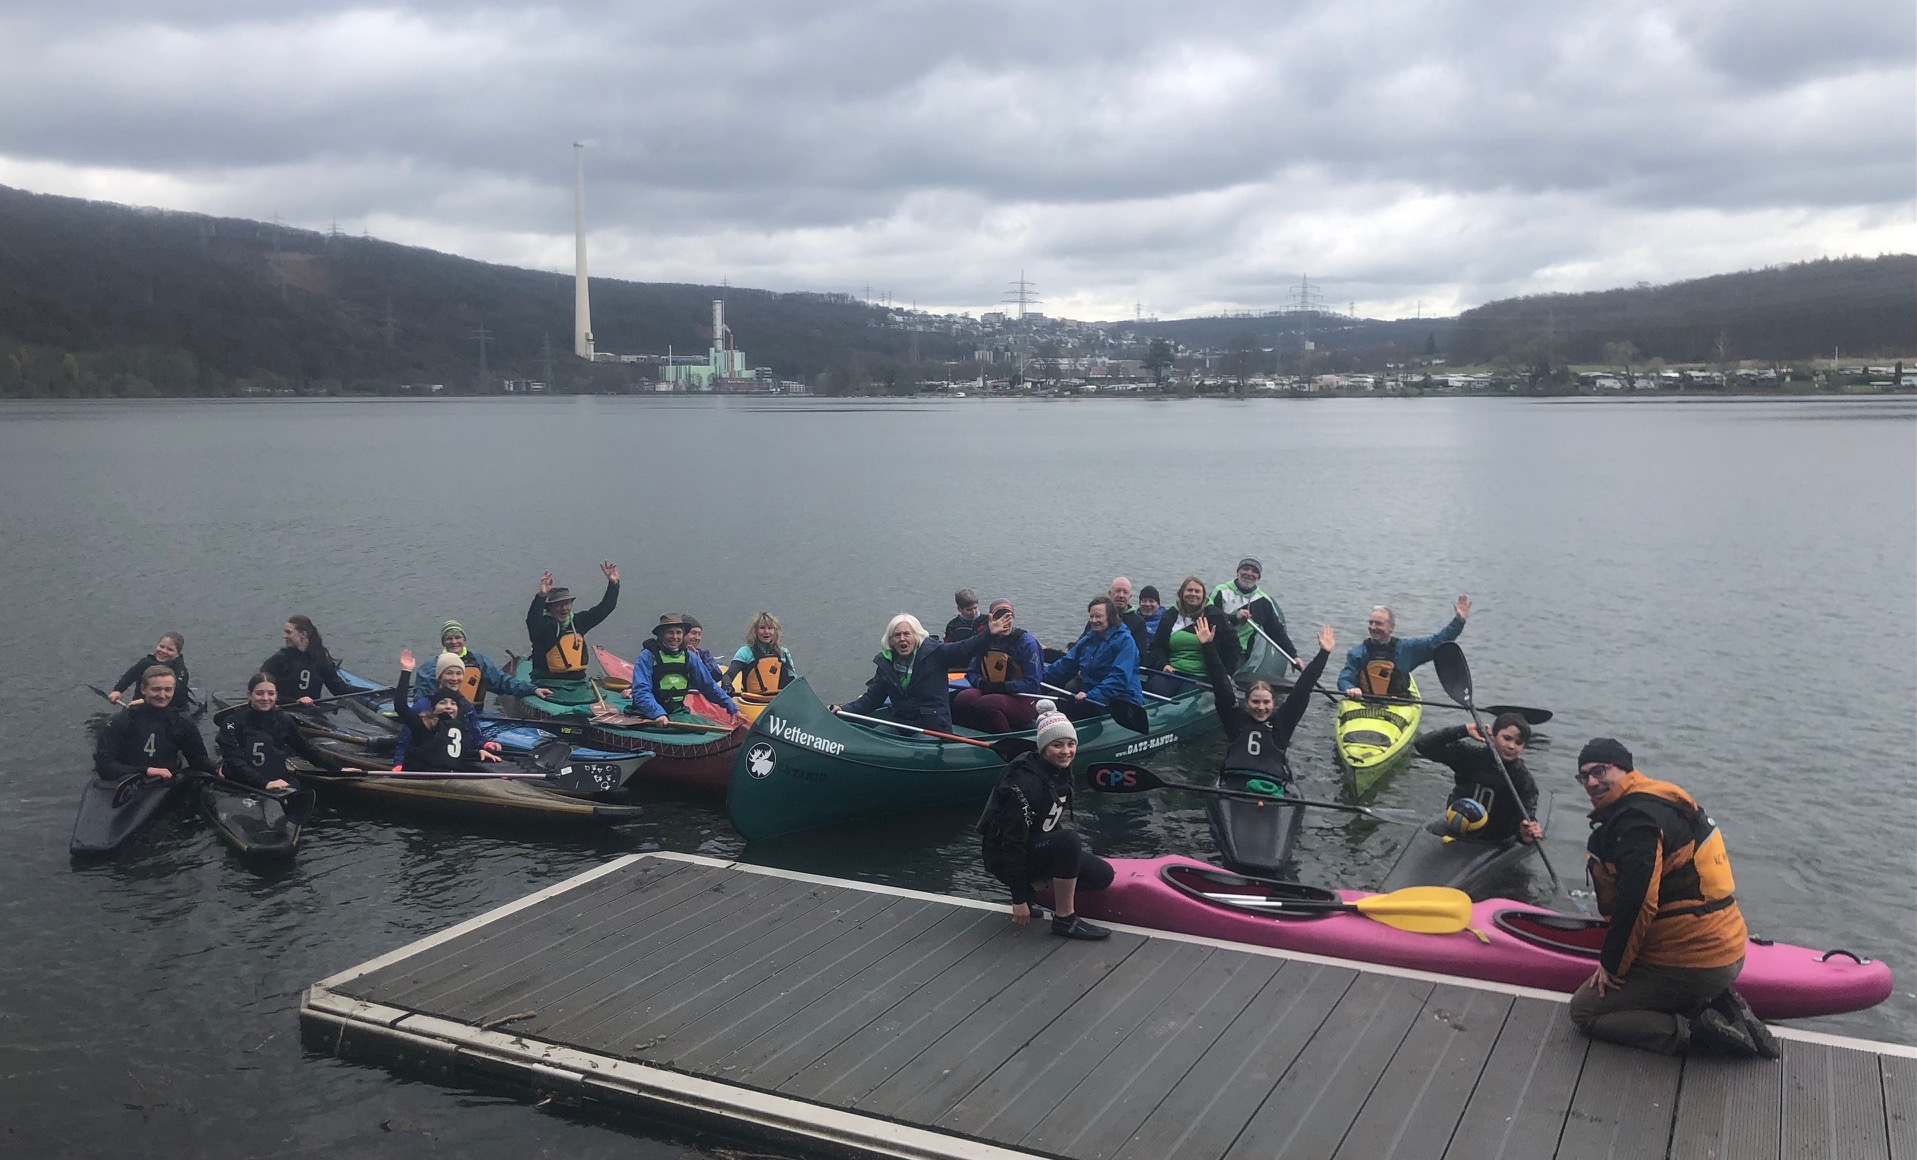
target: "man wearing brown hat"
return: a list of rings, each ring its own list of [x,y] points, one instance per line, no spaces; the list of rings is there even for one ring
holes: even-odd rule
[[[1592,804],[1587,867],[1609,927],[1595,973],[1570,999],[1570,1016],[1579,1031],[1594,1038],[1675,1056],[1705,1050],[1742,1057],[1777,1057],[1774,1039],[1732,987],[1744,963],[1747,936],[1723,839],[1713,820],[1686,790],[1635,771],[1632,753],[1614,738],[1595,738],[1579,752],[1576,777]]]
[[[554,586],[551,571],[543,572],[538,591],[527,613],[526,624],[531,645],[532,679],[540,685],[550,681],[577,681],[585,679],[589,654],[584,634],[605,620],[616,607],[619,589],[618,567],[610,562],[602,562],[601,569],[607,580],[605,592],[600,602],[588,611],[574,614],[574,599],[568,588]]]
[[[736,716],[738,708],[728,693],[721,688],[716,675],[685,643],[689,618],[675,612],[661,616],[653,632],[653,638],[645,643],[634,662],[631,684],[631,713],[664,725],[674,713],[683,711],[686,697],[695,690]]]

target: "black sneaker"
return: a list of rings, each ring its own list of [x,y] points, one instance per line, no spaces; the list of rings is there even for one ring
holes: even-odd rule
[[[1720,1010],[1713,1006],[1707,1008],[1690,1022],[1690,1042],[1693,1049],[1701,1047],[1735,1058],[1756,1058],[1759,1052],[1752,1037],[1740,1021],[1732,1021]]]
[[[1055,915],[1052,920],[1051,933],[1057,936],[1072,939],[1091,941],[1103,940],[1109,938],[1111,931],[1095,926],[1074,915],[1067,917],[1060,917]]]
[[[1756,1016],[1739,992],[1732,988],[1728,988],[1711,1001],[1710,1008],[1723,1014],[1729,1022],[1741,1027],[1752,1042],[1758,1056],[1771,1060],[1780,1059],[1781,1053],[1776,1038],[1763,1021]]]

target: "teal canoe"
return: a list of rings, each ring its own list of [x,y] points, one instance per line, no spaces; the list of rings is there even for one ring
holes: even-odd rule
[[[989,748],[904,734],[837,718],[801,677],[785,688],[758,717],[734,761],[726,801],[733,826],[750,842],[851,820],[943,806],[982,805],[1004,768],[1004,761]],[[1168,702],[1147,702],[1148,733],[1140,735],[1101,717],[1078,723],[1080,765],[1107,760],[1147,761],[1151,753],[1219,728],[1210,691],[1195,689]],[[958,729],[956,733],[988,741],[1001,737]]]
[[[742,721],[729,731],[704,731],[692,729],[660,729],[604,724],[593,720],[593,709],[601,695],[586,681],[548,681],[551,698],[530,697],[509,699],[507,703],[525,716],[579,724],[584,744],[606,749],[623,751],[648,750],[657,755],[627,784],[631,787],[650,786],[701,797],[715,797],[726,793],[733,761],[747,733]],[[709,727],[716,723],[687,711],[671,716],[675,722]],[[623,713],[629,701],[625,694],[609,692],[602,695],[610,707]],[[530,659],[520,659],[513,673],[530,680]]]

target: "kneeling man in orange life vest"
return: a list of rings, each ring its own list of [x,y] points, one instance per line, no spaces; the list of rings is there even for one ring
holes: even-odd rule
[[[1773,1038],[1732,987],[1744,963],[1747,936],[1723,839],[1713,820],[1685,790],[1637,771],[1628,748],[1612,738],[1595,738],[1579,754],[1577,776],[1592,804],[1587,863],[1601,911],[1610,921],[1597,972],[1572,996],[1569,1013],[1578,1030],[1593,1038],[1670,1055],[1706,1052],[1743,1057],[1777,1057]]]

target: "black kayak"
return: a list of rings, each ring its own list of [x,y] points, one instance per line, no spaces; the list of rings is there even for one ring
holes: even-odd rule
[[[1427,825],[1414,830],[1399,858],[1379,888],[1382,893],[1419,885],[1449,886],[1476,896],[1502,873],[1535,856],[1533,848],[1513,838],[1498,842],[1467,838],[1445,839],[1442,816]],[[1553,796],[1550,790],[1540,790],[1536,816],[1548,825]]]
[[[124,779],[107,780],[92,776],[83,792],[70,841],[70,852],[74,855],[103,855],[115,852],[156,818],[173,800],[186,781],[179,777],[166,780],[150,779],[142,775],[133,775]]]
[[[311,790],[302,790],[283,796],[261,792],[248,786],[223,779],[206,779],[198,788],[200,809],[221,839],[241,855],[290,859],[295,855],[305,821],[310,815],[314,796]]]
[[[1292,788],[1290,779],[1280,779],[1264,773],[1226,771],[1218,774],[1217,787],[1244,792],[1256,792],[1248,787],[1253,780],[1278,786],[1282,796],[1273,796],[1268,803],[1210,796],[1207,804],[1214,838],[1224,864],[1241,873],[1266,876],[1277,876],[1288,861],[1302,826],[1304,807],[1282,804]]]

